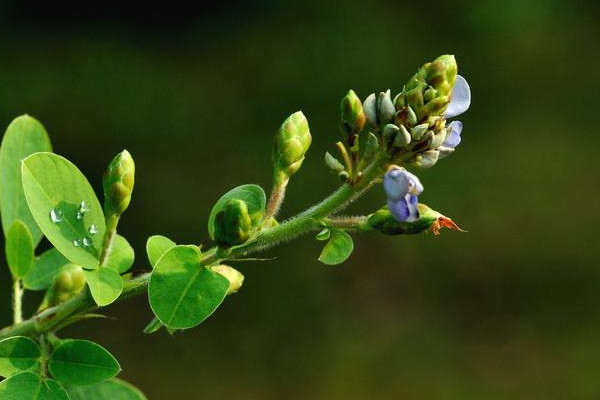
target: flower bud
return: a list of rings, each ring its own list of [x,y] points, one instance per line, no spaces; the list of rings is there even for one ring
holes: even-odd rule
[[[275,136],[273,146],[272,159],[274,170],[274,174],[276,183],[281,183],[289,179],[289,177],[298,171],[302,164],[305,154],[310,146],[312,138],[309,129],[308,123],[303,113],[298,111],[287,118],[283,123]]]
[[[444,216],[438,212],[421,203],[418,203],[419,217],[416,221],[408,222],[400,222],[395,219],[386,205],[374,213],[369,215],[359,227],[360,231],[379,231],[388,235],[413,234],[418,234],[430,231],[438,236],[440,228],[446,227],[456,230],[463,231],[451,219]]]
[[[328,152],[325,153],[324,161],[327,168],[331,171],[335,173],[339,173],[345,169],[344,165]]]
[[[400,125],[400,127],[399,131],[394,140],[393,145],[398,148],[405,147],[411,142],[411,135],[406,128],[402,125]]]
[[[252,229],[252,219],[248,212],[248,208],[246,202],[242,200],[233,198],[228,201],[221,211],[218,212],[215,218],[215,227],[214,234],[216,242],[220,247],[225,248],[244,243],[249,239]]]
[[[379,148],[379,141],[376,135],[371,132],[369,132],[365,143],[364,150],[362,157],[362,161],[365,163],[370,163],[375,157]]]
[[[342,99],[340,107],[341,107],[341,120],[342,126],[346,134],[351,135],[360,133],[364,128],[366,121],[366,117],[363,111],[362,103],[353,90],[349,90],[346,96]]]
[[[104,174],[103,180],[104,198],[105,196],[104,207],[105,213],[107,217],[111,215],[121,215],[126,209],[130,202],[134,184],[135,168],[134,162],[128,150],[124,150],[113,158]]]
[[[229,266],[221,264],[211,267],[211,270],[225,277],[229,282],[229,287],[227,291],[227,295],[229,295],[238,292],[243,284],[244,280],[244,275],[237,270]]]
[[[80,292],[84,288],[86,281],[82,268],[74,264],[68,264],[55,278],[52,285],[48,290],[42,304],[41,308],[52,306],[62,303],[70,299]]]
[[[439,115],[444,112],[450,101],[450,96],[456,79],[457,71],[457,65],[454,56],[450,55],[442,55],[433,61],[422,66],[419,70],[409,81],[406,86],[405,98],[407,103],[414,111],[419,122],[431,115]]]
[[[392,121],[393,117],[396,112],[394,105],[391,98],[391,91],[387,90],[386,92],[381,92],[378,97],[377,102],[377,107],[379,123],[382,126]]]

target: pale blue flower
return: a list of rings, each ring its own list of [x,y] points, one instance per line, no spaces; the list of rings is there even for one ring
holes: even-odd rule
[[[388,207],[393,217],[400,222],[410,222],[418,220],[419,216],[418,207],[418,197],[424,189],[417,176],[400,167],[393,167],[384,175],[383,184],[388,200]]]

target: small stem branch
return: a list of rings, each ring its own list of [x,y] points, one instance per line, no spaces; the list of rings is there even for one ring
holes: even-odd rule
[[[22,305],[23,289],[21,284],[21,280],[18,278],[13,278],[13,323],[18,324],[22,322]]]
[[[348,173],[352,178],[353,174],[353,164],[351,159],[343,143],[338,141],[336,145],[342,156],[345,164],[346,165],[346,169]]]
[[[362,222],[368,217],[364,216],[351,216],[349,217],[338,217],[326,218],[323,222],[329,227],[342,229],[349,230],[357,230]]]
[[[274,182],[270,197],[263,218],[263,224],[268,225],[270,222],[271,218],[276,217],[279,212],[281,206],[285,197],[285,193],[289,178],[285,179],[279,179],[275,178]]]
[[[106,230],[102,247],[101,253],[99,259],[99,264],[101,267],[104,263],[113,241],[118,223],[119,219],[119,215],[112,214],[107,218],[106,223]]]
[[[344,184],[323,201],[301,213],[295,217],[275,227],[264,229],[253,239],[243,245],[232,248],[227,255],[228,259],[235,258],[270,248],[304,234],[321,228],[321,221],[333,213],[343,208],[370,188],[373,183],[384,171],[384,167],[390,159],[382,152],[363,172],[363,179],[353,185]],[[39,312],[29,319],[0,330],[0,340],[9,337],[18,335],[29,336],[34,336],[53,331],[54,328],[67,326],[71,321],[67,320],[73,315],[85,313],[99,309],[87,288],[66,302]],[[126,281],[121,296],[114,302],[119,302],[146,293],[151,273],[145,273],[137,277]],[[107,221],[107,233],[105,237],[104,258],[115,232],[118,218],[112,221]],[[208,265],[220,261],[217,249],[213,248],[203,252],[202,265]]]

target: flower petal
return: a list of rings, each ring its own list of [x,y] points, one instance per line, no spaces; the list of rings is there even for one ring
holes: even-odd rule
[[[452,121],[446,128],[448,133],[444,142],[443,146],[451,148],[455,148],[459,145],[461,141],[461,137],[460,135],[462,131],[463,126],[462,122],[458,121]]]
[[[466,80],[461,76],[457,75],[455,83],[452,91],[451,98],[450,102],[444,114],[446,118],[452,118],[461,114],[468,110],[471,102],[471,93],[470,88]]]
[[[417,196],[413,195],[407,195],[401,199],[396,201],[388,200],[388,207],[392,215],[397,221],[402,222],[413,222],[419,219],[418,204],[418,200]]]

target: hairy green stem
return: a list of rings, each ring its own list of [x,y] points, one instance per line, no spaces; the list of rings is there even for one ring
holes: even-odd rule
[[[230,249],[226,256],[220,255],[216,248],[209,249],[203,253],[202,261],[203,265],[210,265],[225,259],[230,259],[271,248],[283,242],[291,240],[308,232],[321,229],[323,219],[343,208],[366,191],[381,174],[388,159],[385,154],[381,154],[375,161],[364,170],[363,179],[353,185],[344,184],[323,201],[285,222],[272,228],[262,230],[255,238],[244,244]],[[0,340],[14,335],[35,336],[51,331],[57,327],[63,327],[69,324],[69,318],[98,309],[88,289],[84,290],[66,302],[39,312],[29,319],[0,330]],[[132,279],[126,281],[122,293],[116,302],[122,301],[132,297],[146,293],[151,273],[145,273]],[[112,236],[116,227],[116,220],[113,224],[106,224],[109,232],[112,226]],[[107,235],[104,242],[110,244],[112,238]]]
[[[270,197],[267,205],[265,211],[263,218],[263,223],[267,225],[270,224],[271,218],[276,217],[279,211],[285,197],[285,193],[289,178],[280,181],[276,179],[272,189]]]
[[[101,267],[104,263],[109,251],[113,241],[116,231],[120,215],[112,214],[106,219],[106,230],[102,247],[102,251],[99,258],[99,264]]]

